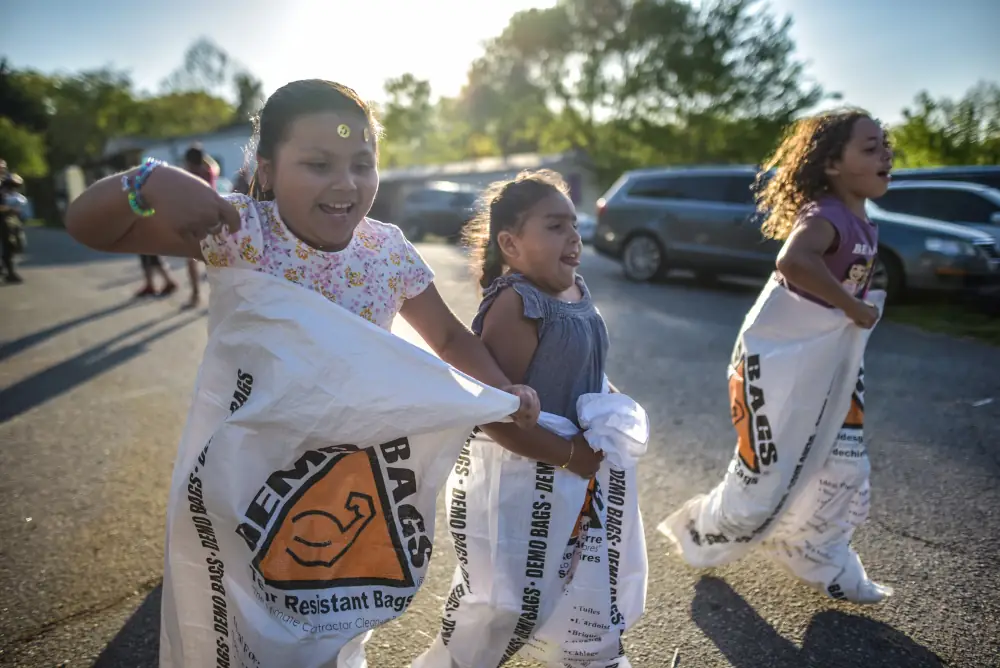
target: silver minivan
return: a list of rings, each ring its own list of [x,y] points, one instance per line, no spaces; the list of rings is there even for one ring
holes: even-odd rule
[[[661,277],[674,268],[693,271],[699,278],[710,279],[720,275],[766,276],[773,270],[780,243],[762,237],[760,228],[762,217],[756,208],[752,191],[758,170],[753,165],[643,169],[624,173],[597,203],[598,223],[593,246],[598,253],[619,259],[629,280],[645,281]],[[1000,283],[1000,257],[993,238],[977,230],[953,224],[889,212],[870,203],[869,216],[879,225],[880,247],[872,285],[898,297],[906,291],[962,291]]]

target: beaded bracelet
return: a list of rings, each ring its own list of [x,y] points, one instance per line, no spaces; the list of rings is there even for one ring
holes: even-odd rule
[[[153,208],[147,207],[141,197],[140,191],[152,172],[161,165],[166,164],[162,161],[151,158],[147,158],[140,167],[135,175],[134,179],[130,180],[127,174],[122,176],[122,183],[123,191],[127,192],[128,201],[131,209],[137,215],[144,217],[152,216],[155,212]]]

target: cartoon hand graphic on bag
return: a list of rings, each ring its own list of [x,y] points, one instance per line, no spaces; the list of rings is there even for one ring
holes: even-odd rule
[[[524,385],[512,385],[501,389],[506,392],[517,396],[520,400],[520,408],[510,416],[518,426],[523,429],[530,429],[536,425],[540,412],[540,401],[535,390],[528,386]]]

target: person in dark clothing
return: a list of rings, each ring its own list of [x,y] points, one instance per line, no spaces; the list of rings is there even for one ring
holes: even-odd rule
[[[20,283],[24,281],[17,272],[14,263],[14,256],[23,251],[23,214],[18,204],[20,189],[23,185],[23,179],[17,174],[6,172],[6,163],[4,163],[4,174],[0,183],[0,262],[7,283]]]
[[[160,256],[156,255],[140,255],[139,257],[145,281],[144,287],[136,294],[137,297],[158,296],[166,296],[171,294],[176,291],[177,285],[170,274],[169,269],[165,264]],[[157,291],[154,284],[154,274],[159,274],[162,278],[164,282],[164,286],[161,290]]]
[[[186,152],[184,158],[184,166],[187,171],[200,177],[214,188],[220,171],[218,163],[198,144],[193,144]],[[188,257],[187,268],[191,289],[191,296],[186,308],[196,308],[200,303],[200,262]]]

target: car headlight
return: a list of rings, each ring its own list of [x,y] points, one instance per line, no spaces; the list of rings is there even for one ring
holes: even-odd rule
[[[944,255],[955,257],[960,256],[976,256],[976,250],[974,246],[967,242],[959,240],[935,238],[926,238],[924,243],[926,250]]]

